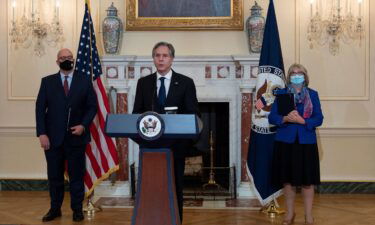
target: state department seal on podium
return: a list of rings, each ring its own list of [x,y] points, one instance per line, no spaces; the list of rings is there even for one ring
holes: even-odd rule
[[[149,111],[151,112],[146,112],[144,113],[138,118],[137,123],[137,129],[139,136],[143,139],[148,141],[152,141],[156,140],[164,133],[165,127],[164,121],[158,113]]]

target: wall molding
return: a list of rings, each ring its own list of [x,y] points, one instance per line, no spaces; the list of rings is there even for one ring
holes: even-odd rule
[[[375,127],[324,127],[322,128],[318,128],[317,131],[317,135],[320,137],[375,137]]]
[[[326,182],[322,181],[321,185],[318,185],[316,188],[317,193],[322,194],[374,194],[375,192],[375,182],[345,182],[347,181],[341,182]]]
[[[317,193],[324,194],[375,194],[375,182],[371,181],[356,182],[346,181],[340,181],[332,182],[322,181],[321,185],[318,185],[316,188]],[[33,180],[27,179],[0,179],[0,191],[48,191],[48,181],[44,179],[37,179]],[[69,187],[66,181],[64,186],[66,191],[68,191]],[[124,190],[116,190],[121,192],[114,194],[123,194]],[[103,187],[107,185],[106,182],[103,182]],[[113,194],[113,192],[110,192],[106,194]],[[129,196],[129,193],[124,193]]]
[[[36,137],[36,127],[34,126],[0,126],[0,137]]]
[[[350,126],[352,127],[326,127],[318,128],[317,131],[318,136],[323,137],[375,137],[375,127],[356,127]],[[36,133],[36,129],[35,126],[0,126],[0,137],[35,137]]]
[[[35,101],[37,96],[33,96],[15,95],[13,88],[17,85],[14,81],[14,77],[18,75],[11,71],[12,65],[12,57],[11,52],[14,52],[15,50],[10,42],[9,34],[11,21],[11,14],[10,16],[11,8],[11,0],[7,0],[5,4],[7,8],[7,13],[5,18],[6,22],[7,32],[6,31],[7,39],[7,67],[6,71],[7,79],[7,101]],[[81,18],[83,18],[83,12],[82,17],[78,18],[79,10],[83,9],[83,3],[79,1],[71,0],[69,1],[71,2],[65,1],[63,2],[66,4],[70,4],[75,6],[75,20],[63,27],[65,40],[62,44],[58,44],[55,46],[50,46],[44,42],[45,48],[53,48],[57,51],[63,46],[68,46],[72,43],[72,46],[77,46],[78,39],[77,35],[81,28]],[[60,7],[60,14],[65,14],[68,7],[64,4],[64,7]],[[68,39],[66,35],[68,33],[72,33],[71,39]],[[28,49],[28,53],[33,51],[33,45]],[[41,57],[52,57],[47,54]],[[60,20],[64,25],[63,19]],[[32,57],[35,54],[30,53]],[[73,49],[73,53],[77,50]],[[47,76],[48,72],[45,73]]]
[[[364,95],[360,96],[326,96],[320,95],[320,100],[323,101],[370,101],[370,65],[371,67],[370,58],[370,35],[371,19],[370,17],[371,13],[370,0],[367,1],[363,1],[364,7],[364,16],[363,14],[365,25],[365,37],[363,42],[364,46],[365,65],[364,66],[365,72],[364,76],[365,80],[363,85]],[[302,4],[309,4],[308,2],[302,3],[303,1],[295,0],[295,56],[296,62],[301,63],[301,38],[302,40],[301,34],[302,34],[301,30],[301,26],[307,26],[307,24],[301,24],[301,13],[303,13],[302,6]]]

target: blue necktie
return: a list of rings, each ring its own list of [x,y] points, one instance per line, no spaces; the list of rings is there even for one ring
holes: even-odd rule
[[[163,77],[159,78],[159,79],[161,83],[159,91],[158,98],[159,105],[163,107],[164,108],[166,100],[166,91],[164,83],[165,77]]]

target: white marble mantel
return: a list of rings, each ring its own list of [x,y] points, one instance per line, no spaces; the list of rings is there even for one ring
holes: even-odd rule
[[[242,117],[244,108],[244,102],[252,104],[252,94],[255,90],[259,56],[232,56],[176,56],[173,63],[172,69],[188,76],[194,80],[197,90],[197,97],[199,102],[229,102],[229,108],[230,132],[229,143],[230,153],[229,166],[236,166],[237,182],[237,191],[239,197],[256,197],[249,182],[241,179],[244,168],[241,168],[241,159],[242,149],[244,149],[243,142],[248,142],[248,137],[241,141],[241,130],[250,130],[250,125],[244,128]],[[156,71],[151,56],[139,56],[125,55],[123,56],[104,56],[102,59],[102,65],[106,80],[105,83],[107,90],[111,87],[115,88],[118,94],[124,93],[128,113],[132,111],[135,95],[135,91],[138,78],[149,74]],[[138,164],[138,146],[130,140],[127,146],[128,161],[127,166],[133,163]],[[117,195],[122,195],[126,196],[130,193],[128,189],[129,185],[125,181],[119,191],[115,191]],[[100,194],[101,187],[96,188],[96,194]]]

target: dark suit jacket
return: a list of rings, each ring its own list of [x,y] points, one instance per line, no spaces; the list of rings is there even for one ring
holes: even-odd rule
[[[193,114],[200,115],[198,105],[198,101],[196,95],[196,87],[195,89],[194,81],[190,78],[181,74],[172,71],[171,81],[166,101],[166,107],[177,106],[178,108],[177,114]],[[164,113],[164,110],[159,107],[157,99],[157,92],[156,81],[157,77],[156,72],[152,74],[138,80],[135,101],[133,110],[133,114],[136,113],[143,113],[149,111],[154,111],[160,113]],[[175,152],[175,157],[183,156],[186,149],[192,146],[192,141],[186,141],[179,140],[172,148]]]
[[[83,75],[78,73],[74,73],[69,91],[68,96],[65,95],[60,73],[58,73],[44,77],[42,80],[36,103],[36,130],[38,138],[41,134],[46,134],[49,138],[52,147],[56,147],[62,144],[66,137],[71,145],[82,145],[87,144],[90,140],[89,126],[96,114],[97,108],[96,94],[93,89],[92,82],[89,76]],[[72,135],[68,128],[80,124],[85,127],[85,132],[80,136]]]

